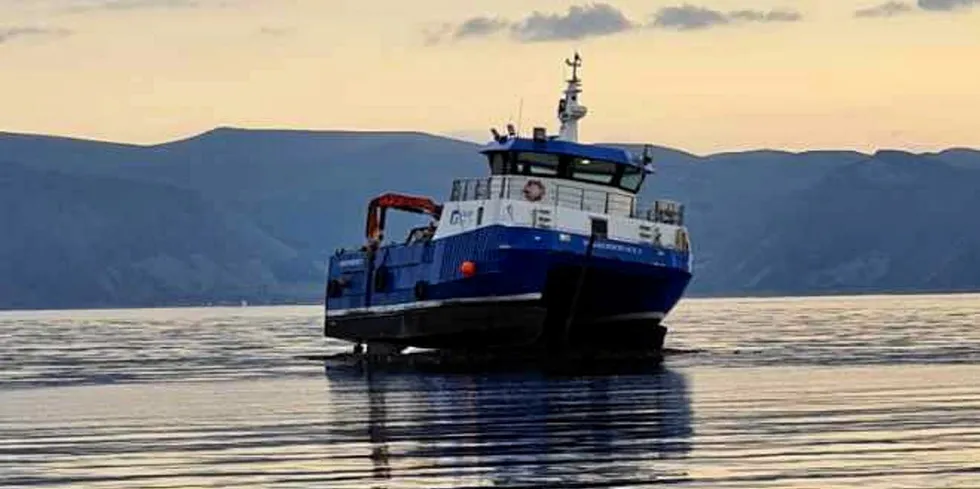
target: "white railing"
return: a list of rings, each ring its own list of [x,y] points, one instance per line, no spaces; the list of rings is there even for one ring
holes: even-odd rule
[[[451,192],[449,200],[453,202],[477,200],[487,200],[497,193],[492,191],[493,183],[497,183],[497,188],[501,184],[491,178],[484,178],[480,179],[474,178],[470,179],[457,179],[453,181]]]
[[[685,210],[684,205],[674,201],[666,200],[655,200],[653,207],[646,207],[642,214],[633,217],[644,219],[648,221],[679,226],[683,226]]]
[[[641,212],[635,205],[635,197],[617,193],[549,182],[548,191],[540,202],[542,204],[606,214],[623,216],[668,224],[683,225],[684,215],[684,206],[676,202],[661,200],[655,201],[653,208]],[[522,178],[489,178],[454,179],[449,201],[488,200],[494,198],[524,200],[523,189],[526,179]]]

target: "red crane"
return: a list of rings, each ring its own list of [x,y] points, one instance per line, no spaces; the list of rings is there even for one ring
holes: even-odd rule
[[[386,213],[389,208],[415,213],[431,215],[435,220],[440,218],[443,207],[429,198],[395,193],[386,193],[371,200],[369,204],[366,226],[366,235],[369,240],[380,240],[385,224]]]

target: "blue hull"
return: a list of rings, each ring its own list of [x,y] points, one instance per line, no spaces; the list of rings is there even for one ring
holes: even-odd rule
[[[342,252],[331,259],[329,274],[332,282],[343,277],[346,283],[328,289],[326,335],[356,341],[384,340],[410,346],[448,347],[532,342],[548,329],[547,322],[564,321],[578,282],[582,282],[574,318],[582,337],[594,341],[603,335],[628,337],[629,323],[645,332],[656,325],[680,300],[691,277],[689,255],[669,249],[597,239],[587,260],[588,237],[541,229],[491,226],[421,244],[387,246],[376,250],[373,260],[365,251]],[[476,274],[465,278],[459,268],[465,260],[476,263]],[[588,265],[585,276],[581,277],[584,263]]]

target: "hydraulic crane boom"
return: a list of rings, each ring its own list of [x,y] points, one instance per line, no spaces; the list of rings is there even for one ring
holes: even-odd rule
[[[440,218],[443,206],[429,198],[395,193],[386,193],[371,200],[369,204],[366,226],[366,237],[370,240],[376,240],[380,238],[384,229],[387,210],[394,209],[414,213],[431,215],[435,220]]]

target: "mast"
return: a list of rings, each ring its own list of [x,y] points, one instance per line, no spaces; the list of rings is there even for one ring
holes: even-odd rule
[[[587,108],[578,102],[578,95],[582,92],[581,87],[581,81],[578,77],[578,69],[582,64],[582,59],[576,50],[573,61],[566,59],[565,63],[572,68],[572,78],[567,80],[567,84],[564,94],[564,98],[559,101],[558,112],[558,118],[561,123],[558,139],[575,142],[578,142],[578,120],[583,118],[587,113]]]

